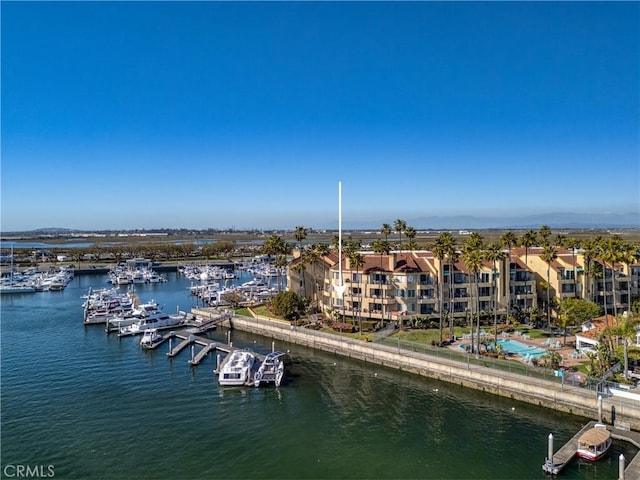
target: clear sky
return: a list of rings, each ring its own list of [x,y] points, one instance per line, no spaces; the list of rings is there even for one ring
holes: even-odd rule
[[[51,227],[87,229],[178,228],[280,228],[337,226],[337,181],[343,184],[343,222],[369,222],[373,228],[394,220],[453,215],[501,216],[553,212],[631,212],[640,210],[640,2],[628,2],[22,2],[1,1],[2,232]]]

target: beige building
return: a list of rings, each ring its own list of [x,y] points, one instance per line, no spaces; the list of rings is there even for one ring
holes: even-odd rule
[[[549,268],[549,297],[556,300],[569,297],[586,298],[603,306],[606,298],[608,312],[613,314],[614,282],[617,312],[630,309],[629,298],[637,298],[639,291],[640,263],[629,266],[617,263],[615,271],[608,267],[605,271],[606,283],[600,278],[586,275],[583,255],[579,252],[556,247],[557,258],[548,265],[541,257],[543,249],[539,247],[525,249],[520,247],[511,249],[511,257],[494,265],[488,261],[483,262],[476,285],[472,274],[462,260],[452,265],[445,260],[441,263],[430,251],[394,251],[383,255],[369,251],[360,252],[363,260],[362,265],[352,265],[350,259],[344,255],[340,266],[337,253],[332,252],[310,264],[303,262],[297,251],[288,271],[288,284],[290,289],[310,299],[312,304],[322,311],[348,317],[401,321],[408,317],[425,317],[436,320],[442,315],[463,319],[480,310],[481,314],[488,317],[493,315],[495,304],[498,315],[504,318],[507,312],[520,314],[524,319],[536,308],[543,317],[546,311],[547,268]],[[343,295],[337,288],[341,282],[345,287]]]

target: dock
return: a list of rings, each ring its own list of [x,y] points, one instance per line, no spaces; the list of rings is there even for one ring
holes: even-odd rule
[[[544,472],[551,475],[556,475],[573,459],[577,452],[579,438],[583,433],[592,428],[598,422],[590,421],[556,452],[554,452],[551,458],[546,457],[543,467]],[[552,442],[552,435],[550,435],[550,442]]]
[[[568,441],[556,452],[551,457],[547,457],[542,467],[544,472],[550,475],[558,475],[569,462],[573,459],[577,452],[578,442],[579,437],[585,432],[593,427],[598,422],[594,421],[590,421],[585,425]],[[640,432],[619,429],[608,425],[607,428],[611,433],[612,438],[628,442],[640,448]],[[624,478],[635,479],[640,477],[640,452],[624,467]],[[550,433],[550,450],[552,447],[553,436]]]

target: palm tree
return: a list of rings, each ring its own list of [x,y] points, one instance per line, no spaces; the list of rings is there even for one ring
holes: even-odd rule
[[[592,288],[591,282],[595,272],[595,261],[599,252],[599,245],[601,241],[601,236],[596,237],[582,242],[581,246],[583,250],[583,255],[585,266],[585,274],[586,296],[590,301],[595,301],[596,293]]]
[[[293,266],[293,270],[299,273],[300,279],[298,290],[298,294],[302,296],[302,297],[306,297],[306,285],[305,276],[306,266],[304,261],[301,257],[300,260]],[[302,291],[304,293],[301,293],[301,289]]]
[[[551,263],[557,259],[558,255],[554,247],[549,244],[544,244],[543,251],[540,257],[543,261],[547,263],[547,272],[546,295],[547,322],[550,326],[551,323],[550,292],[550,267]]]
[[[322,259],[323,275],[322,277],[323,281],[323,293],[324,291],[324,283],[326,279],[326,264],[324,259],[329,253],[330,249],[328,244],[322,243],[316,243],[313,248],[319,258]],[[322,302],[322,298],[320,301]]]
[[[549,226],[545,225],[542,225],[539,230],[539,234],[541,238],[543,246],[544,245],[549,244],[549,236],[550,238],[552,232]]]
[[[383,254],[389,255],[390,251],[390,245],[388,241],[384,240],[375,240],[372,246],[374,252],[380,254],[380,269],[379,280],[380,286],[381,308],[381,319],[384,319],[384,298],[382,286],[383,271],[384,273],[382,258]]]
[[[406,221],[405,221],[401,219],[397,219],[394,224],[394,227],[395,231],[399,233],[399,244],[398,248],[401,252],[402,250],[402,242],[401,244],[402,233],[406,230],[407,226]]]
[[[388,241],[388,237],[392,232],[391,226],[389,224],[385,223],[381,226],[380,234],[384,235],[385,239],[385,241]]]
[[[601,264],[602,270],[603,292],[603,307],[606,320],[607,328],[608,326],[608,315],[607,295],[608,291],[607,284],[607,263],[611,258],[611,251],[607,247],[607,241],[601,240],[596,247],[596,255],[595,260]]]
[[[535,245],[537,241],[537,237],[535,232],[529,228],[522,236],[520,242],[521,246],[525,247],[525,263],[528,269],[528,254],[529,248]]]
[[[640,256],[638,247],[631,243],[625,243],[622,247],[619,260],[627,266],[627,275],[628,279],[627,284],[627,294],[628,306],[627,311],[631,312],[632,301],[631,288],[632,281],[631,280],[631,265],[637,262]]]
[[[438,303],[440,344],[442,344],[443,338],[443,314],[444,294],[443,290],[444,284],[444,275],[443,262],[446,256],[447,252],[445,244],[438,237],[431,248],[431,250],[438,261]]]
[[[361,285],[360,280],[359,274],[359,270],[364,264],[364,259],[363,254],[357,251],[353,251],[350,255],[350,265],[351,269],[355,269],[356,273],[355,277],[358,281],[359,286]],[[361,320],[360,311],[362,303],[361,299],[358,303],[357,316],[359,324],[359,329],[361,335],[362,333]],[[353,305],[353,277],[352,280],[351,287],[352,307]]]
[[[511,270],[511,250],[514,246],[518,245],[518,238],[514,233],[510,231],[506,231],[501,234],[500,239],[500,244],[508,249],[508,275],[510,280]],[[511,287],[509,287],[509,294],[507,304],[507,323],[510,317],[511,301]]]
[[[282,275],[282,269],[287,266],[287,259],[285,254],[277,254],[273,265],[277,268],[278,291],[282,291],[282,283],[281,279]]]
[[[416,236],[417,232],[416,231],[413,227],[409,226],[405,228],[405,234],[408,240],[407,244],[406,246],[408,250],[412,251],[417,249],[418,247],[417,243],[414,240]]]
[[[624,249],[622,240],[618,235],[614,235],[605,242],[603,247],[602,258],[606,263],[610,264],[612,273],[613,311],[614,316],[617,317],[617,298],[616,291],[617,293],[616,282],[616,265],[623,256]]]
[[[497,335],[497,323],[498,297],[497,278],[499,274],[497,267],[497,262],[503,261],[506,257],[506,255],[499,243],[491,243],[486,247],[485,254],[485,258],[493,263],[492,279],[493,283],[494,297],[494,343],[497,347],[498,342]]]
[[[568,237],[566,235],[562,234],[557,234],[554,238],[553,245],[568,248],[567,241],[568,241]]]
[[[636,335],[636,327],[639,323],[637,319],[632,316],[630,311],[628,316],[616,316],[616,327],[607,327],[611,334],[618,336],[622,338],[623,347],[624,379],[629,380],[628,369],[628,346],[633,343]]]
[[[574,293],[577,299],[580,297],[578,290],[577,277],[578,276],[576,260],[576,251],[579,247],[580,243],[578,239],[574,237],[568,237],[564,242],[564,246],[572,251],[572,261],[574,281]]]
[[[274,256],[287,254],[290,250],[289,245],[278,235],[274,234],[269,237],[263,245],[261,251],[269,257]]]
[[[306,227],[302,226],[296,226],[295,228],[294,237],[299,244],[299,249],[302,254],[302,241],[307,238],[308,230]]]
[[[311,245],[310,248],[305,249],[304,254],[306,258],[306,262],[312,266],[312,272],[314,284],[313,288],[313,292],[311,300],[313,302],[317,302],[317,286],[316,265],[319,258],[319,254],[316,245]],[[305,286],[305,293],[306,291],[306,284]]]
[[[481,236],[473,237],[473,233],[465,243],[463,249],[463,261],[472,274],[472,279],[475,286],[475,302],[471,301],[471,317],[473,320],[473,307],[476,306],[477,318],[476,358],[479,358],[480,338],[480,315],[479,306],[478,283],[478,274],[483,264],[482,245]]]

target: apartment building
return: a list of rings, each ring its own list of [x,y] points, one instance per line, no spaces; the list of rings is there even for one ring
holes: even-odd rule
[[[352,265],[350,259],[343,255],[341,266],[334,251],[303,268],[295,267],[302,259],[296,253],[289,269],[288,284],[293,290],[308,297],[313,290],[311,301],[323,311],[332,311],[350,317],[399,321],[411,315],[436,319],[440,317],[468,318],[470,314],[479,311],[485,315],[492,315],[495,307],[500,316],[514,310],[525,312],[546,307],[547,267],[549,271],[549,293],[551,299],[586,298],[604,306],[606,302],[608,312],[613,313],[614,285],[617,312],[621,313],[630,308],[629,299],[637,298],[640,288],[640,264],[627,265],[617,264],[615,270],[608,267],[600,277],[586,275],[583,256],[580,251],[556,248],[557,257],[548,265],[541,257],[543,249],[539,247],[525,248],[517,247],[505,252],[505,259],[495,263],[484,260],[475,282],[473,274],[462,260],[452,264],[438,259],[429,251],[395,251],[385,254],[362,251],[362,265]],[[345,285],[344,291],[335,287]]]

